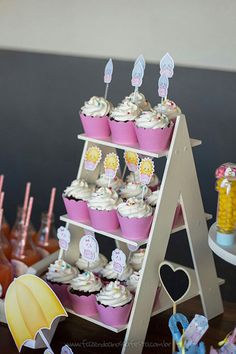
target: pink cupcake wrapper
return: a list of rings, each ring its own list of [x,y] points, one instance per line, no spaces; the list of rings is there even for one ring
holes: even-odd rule
[[[76,201],[72,199],[69,199],[64,196],[63,195],[63,199],[68,216],[71,220],[82,222],[84,221],[88,221],[89,219],[89,214],[88,209],[87,202],[82,200]]]
[[[108,116],[99,117],[95,117],[87,116],[81,113],[80,112],[80,117],[83,127],[85,133],[88,137],[92,137],[101,139],[106,138],[110,136],[110,129],[108,120],[109,120]]]
[[[160,152],[168,149],[169,147],[173,131],[174,125],[174,124],[169,127],[168,127],[161,129],[142,128],[135,126],[135,129],[139,144],[141,149],[146,150],[152,152]]]
[[[112,141],[115,143],[129,145],[135,145],[138,143],[137,138],[135,131],[135,124],[133,121],[125,122],[119,122],[110,119],[109,121],[109,125],[111,130],[112,137]]]
[[[67,307],[69,304],[68,293],[68,289],[67,291],[68,285],[66,284],[60,284],[62,285],[51,283],[51,282],[46,280],[47,283],[57,296],[63,305],[63,306]]]
[[[123,237],[132,240],[143,240],[147,238],[148,238],[150,229],[152,223],[153,217],[152,215],[147,217],[139,218],[132,218],[124,217],[119,214],[119,212],[117,212],[118,217]]]
[[[119,228],[119,222],[117,216],[116,210],[109,210],[111,211],[104,210],[100,210],[88,208],[92,226],[96,229],[99,230],[106,231],[108,232],[113,231]]]
[[[130,303],[121,307],[112,307],[108,306],[106,307],[100,304],[96,303],[96,305],[101,321],[106,324],[112,326],[119,326],[127,323],[129,318],[130,313],[132,306],[132,302],[130,302]]]
[[[70,288],[68,288],[68,292],[69,306],[75,312],[81,315],[88,316],[92,316],[96,314],[97,314],[96,300],[96,296],[93,294],[92,294],[88,296],[79,296],[75,294],[70,293]]]

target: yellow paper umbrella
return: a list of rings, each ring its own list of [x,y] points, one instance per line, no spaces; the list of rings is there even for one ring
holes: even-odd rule
[[[5,312],[8,325],[17,347],[20,352],[23,345],[29,340],[35,340],[37,334],[39,333],[47,346],[51,349],[41,330],[46,329],[50,330],[54,320],[59,317],[63,316],[67,317],[67,314],[61,303],[55,294],[47,284],[41,279],[34,275],[28,274],[21,276],[13,281],[13,282],[9,287],[5,299]]]

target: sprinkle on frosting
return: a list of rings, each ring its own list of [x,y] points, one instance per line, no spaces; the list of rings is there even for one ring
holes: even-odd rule
[[[181,115],[181,109],[172,101],[168,99],[167,99],[162,102],[164,103],[159,103],[158,105],[154,107],[154,111],[155,110],[159,113],[161,113],[167,115],[169,119],[171,119],[176,118],[180,113]]]
[[[66,284],[70,283],[73,278],[77,276],[78,272],[77,268],[72,266],[64,261],[65,260],[56,260],[54,263],[49,266],[48,271],[46,274],[46,279],[52,282],[56,282]]]
[[[81,109],[81,112],[86,115],[89,116],[97,117],[101,117],[109,115],[113,107],[112,104],[103,97],[92,96],[89,101],[86,101],[84,105]]]
[[[117,193],[114,191],[110,189],[105,187],[100,187],[97,191],[93,193],[89,201],[88,200],[88,205],[91,209],[104,210],[111,210],[116,209],[120,201]]]
[[[89,271],[79,274],[79,275],[71,281],[71,287],[74,291],[75,290],[92,293],[100,291],[102,287],[102,283],[99,277],[95,276],[92,272],[87,272]]]
[[[116,282],[111,282],[103,288],[100,292],[96,297],[98,302],[105,306],[116,307],[122,306],[129,303],[132,300],[133,296],[127,288],[119,283],[119,281],[114,281]]]
[[[142,128],[157,129],[161,129],[165,128],[169,126],[170,122],[167,116],[159,113],[154,110],[150,110],[152,111],[144,111],[136,121],[136,126]]]
[[[152,207],[145,202],[141,199],[134,198],[130,198],[125,202],[119,204],[118,209],[119,214],[124,217],[133,218],[141,218],[151,216],[153,212]]]
[[[64,194],[65,197],[71,197],[77,200],[83,200],[87,201],[90,197],[92,193],[94,190],[94,188],[89,186],[87,182],[83,179],[77,179],[73,181],[72,181],[71,185],[65,189]]]

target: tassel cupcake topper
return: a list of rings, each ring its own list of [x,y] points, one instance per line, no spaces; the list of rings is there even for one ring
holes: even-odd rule
[[[132,72],[132,78],[131,83],[133,87],[135,87],[134,93],[135,92],[137,92],[139,87],[142,85],[143,76],[144,76],[145,65],[145,61],[143,55],[141,55],[136,59]]]
[[[166,53],[162,58],[160,62],[160,77],[158,81],[158,94],[162,99],[162,103],[164,98],[165,99],[167,99],[168,90],[169,86],[169,78],[172,78],[174,73],[174,61],[170,54],[168,53]]]
[[[113,63],[111,58],[110,58],[107,63],[105,67],[104,74],[104,83],[106,84],[105,89],[105,91],[104,98],[107,99],[109,85],[112,79],[113,67]]]

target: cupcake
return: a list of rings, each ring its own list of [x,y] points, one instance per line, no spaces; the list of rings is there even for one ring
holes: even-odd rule
[[[135,131],[135,120],[141,112],[137,105],[133,103],[129,100],[127,100],[118,105],[117,107],[112,110],[109,121],[109,125],[111,130],[112,137],[112,141],[115,143],[129,145],[133,145],[137,144],[137,139]]]
[[[138,108],[142,111],[150,110],[151,109],[151,105],[145,97],[141,92],[133,92],[128,96],[126,96],[124,100],[121,102],[130,101],[138,106]]]
[[[81,256],[76,263],[76,265],[80,271],[88,271],[92,272],[96,274],[99,274],[106,265],[107,265],[108,261],[106,257],[100,253],[98,259],[94,261],[90,262],[86,261]]]
[[[82,179],[77,179],[72,182],[70,186],[65,189],[63,196],[64,203],[66,208],[67,212],[69,218],[75,221],[85,221],[89,220],[89,216],[87,204],[88,199],[90,198],[93,191],[94,191],[94,187],[90,187],[86,181]]]
[[[165,114],[170,120],[176,119],[177,116],[181,114],[181,109],[172,101],[168,99],[167,99],[160,103],[156,106],[154,108],[157,112],[161,114]]]
[[[135,294],[138,284],[138,283],[140,279],[141,271],[139,270],[140,271],[136,271],[130,276],[131,277],[127,280],[126,285],[128,289],[131,293]]]
[[[142,248],[137,251],[132,253],[129,263],[132,268],[136,271],[139,271],[142,267],[142,265],[145,253],[145,249],[142,249]]]
[[[121,282],[125,282],[131,275],[133,272],[133,270],[131,266],[130,265],[126,265],[126,266],[121,274],[118,274],[118,273],[114,271],[112,262],[111,260],[101,271],[101,275],[102,279],[105,284],[108,282],[118,280]]]
[[[52,264],[50,265],[47,272],[45,277],[46,281],[61,301],[64,306],[68,306],[68,295],[67,288],[72,280],[72,279],[78,275],[78,271],[76,267],[74,267],[67,263],[63,260],[57,260]]]
[[[157,191],[153,192],[148,196],[147,197],[145,200],[147,203],[148,204],[154,208],[156,207],[157,200],[160,192],[158,189]]]
[[[110,130],[108,121],[110,113],[113,107],[111,103],[102,97],[93,96],[90,100],[85,102],[84,106],[81,108],[80,117],[85,133],[87,136],[101,139],[106,138],[110,136]]]
[[[116,212],[117,207],[120,202],[118,195],[115,191],[105,187],[100,187],[97,191],[93,193],[88,203],[89,213],[92,225],[95,229],[109,232],[115,230],[119,227],[119,223]]]
[[[101,174],[99,178],[95,181],[97,187],[108,187],[108,186],[114,190],[117,191],[119,190],[123,183],[123,182],[119,177],[115,176],[115,178],[111,180],[105,174]]]
[[[85,272],[79,275],[71,281],[71,285],[68,289],[68,294],[70,303],[73,311],[81,315],[91,316],[97,313],[96,302],[96,296],[100,291],[102,287],[102,283],[99,277],[95,276],[92,272]]]
[[[147,186],[151,191],[155,191],[159,188],[160,184],[160,182],[158,176],[155,174],[153,174],[150,182]],[[130,172],[130,173],[131,174],[127,175],[126,180],[127,183],[131,182],[135,183],[139,183],[140,181],[139,171],[134,172]]]
[[[129,182],[123,186],[120,190],[120,197],[125,201],[130,198],[135,198],[140,199],[144,197],[146,197],[151,194],[151,190],[149,188],[145,187],[143,192],[143,185],[139,184],[141,183],[133,182]]]
[[[169,148],[170,143],[173,131],[174,124],[172,120],[171,122],[166,115],[158,113],[154,109],[149,111],[144,111],[136,121],[135,129],[139,144],[141,149],[147,151],[156,152],[160,152],[165,150]]]
[[[141,199],[134,198],[130,198],[125,202],[119,204],[117,211],[118,217],[120,224],[122,234],[125,238],[133,240],[143,240],[148,237],[153,217],[153,208]]]
[[[131,311],[133,295],[130,292],[125,286],[120,284],[118,280],[114,282],[111,282],[104,287],[96,297],[98,303],[96,304],[99,315],[102,322],[108,325],[115,326],[123,325],[127,323],[129,318],[130,311]]]

